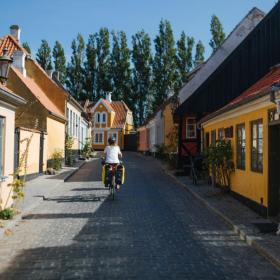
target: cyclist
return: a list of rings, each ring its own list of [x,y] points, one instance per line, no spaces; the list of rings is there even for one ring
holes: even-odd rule
[[[122,154],[120,148],[116,143],[116,139],[114,137],[110,137],[108,140],[108,143],[109,145],[105,147],[104,153],[105,157],[105,164],[116,164],[116,165],[120,163],[120,160],[118,159],[122,158]],[[118,185],[116,185],[116,189],[119,190],[120,186]]]

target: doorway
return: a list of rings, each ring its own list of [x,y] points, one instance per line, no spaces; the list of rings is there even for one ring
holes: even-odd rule
[[[280,124],[269,125],[268,141],[269,140],[269,154],[268,174],[269,178],[268,197],[268,216],[275,216],[279,214],[280,210]]]

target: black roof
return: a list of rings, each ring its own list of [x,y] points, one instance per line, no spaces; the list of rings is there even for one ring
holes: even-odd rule
[[[175,114],[182,115],[188,112],[197,113],[210,113],[220,108],[228,103],[266,74],[273,65],[280,63],[280,1],[274,7],[255,28],[233,52],[199,88],[184,102],[178,108]]]

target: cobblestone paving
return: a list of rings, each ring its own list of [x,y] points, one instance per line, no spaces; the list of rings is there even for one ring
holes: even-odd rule
[[[96,161],[88,163],[67,182],[61,185],[23,220],[14,230],[14,235],[0,240],[0,279],[247,279],[280,279],[280,273],[270,263],[242,241],[226,226],[220,218],[210,212],[165,174],[147,158],[131,153],[126,155],[125,163],[127,167],[127,180],[120,193],[117,194],[115,202],[108,199],[108,191],[103,188],[100,181],[100,163]]]

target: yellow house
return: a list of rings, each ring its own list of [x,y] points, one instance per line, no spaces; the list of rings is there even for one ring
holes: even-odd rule
[[[279,101],[276,100],[280,97],[279,88],[273,85],[280,82],[280,67],[276,66],[270,72],[233,101],[221,109],[203,118],[200,123],[203,131],[204,147],[215,144],[219,139],[226,139],[230,141],[232,146],[235,169],[231,176],[231,192],[235,196],[263,215],[277,215],[280,211],[280,179],[279,175],[280,157],[280,134]]]
[[[90,113],[92,120],[92,145],[95,150],[103,150],[108,143],[109,137],[115,137],[117,143],[122,150],[124,147],[124,136],[130,133],[134,128],[132,112],[123,101],[111,101],[111,94],[107,94],[106,99],[100,99],[96,104],[91,106]]]
[[[15,94],[5,86],[0,83],[0,210],[11,206],[13,201],[12,197],[11,188],[9,185],[13,180],[14,166],[14,154],[15,132],[15,116],[16,108],[26,104],[25,100],[19,96]]]
[[[10,71],[7,87],[14,92],[16,92],[27,101],[26,105],[18,107],[16,111],[16,123],[15,121],[17,139],[15,155],[16,165],[19,165],[22,154],[28,150],[28,156],[27,160],[24,164],[21,175],[26,174],[28,179],[45,171],[47,167],[47,163],[53,156],[56,151],[60,151],[62,155],[64,155],[66,112],[66,104],[68,95],[56,84],[30,55],[25,50],[20,44],[20,37],[19,39],[20,30],[18,26],[11,26],[11,32],[14,36],[8,35],[0,40],[0,55],[5,47],[9,50],[9,55],[13,55],[13,65]]]

